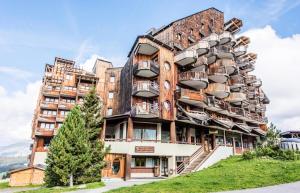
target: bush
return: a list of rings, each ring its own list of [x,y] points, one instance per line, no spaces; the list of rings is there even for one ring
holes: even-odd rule
[[[248,160],[256,158],[267,157],[279,160],[300,160],[300,152],[296,151],[288,150],[283,150],[275,146],[276,147],[258,147],[256,150],[252,151],[244,152],[242,156],[244,158],[242,159]]]
[[[248,160],[253,159],[256,157],[256,153],[253,151],[247,151],[245,152],[244,152],[242,156],[244,160]]]

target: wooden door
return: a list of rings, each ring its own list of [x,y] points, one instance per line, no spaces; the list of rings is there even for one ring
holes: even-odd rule
[[[106,167],[102,170],[102,177],[115,178],[124,178],[125,176],[125,168],[126,162],[125,155],[121,154],[107,154],[105,158],[106,163]]]

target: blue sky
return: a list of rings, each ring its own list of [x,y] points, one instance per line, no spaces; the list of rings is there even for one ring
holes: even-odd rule
[[[20,70],[18,77],[11,77],[10,73],[1,73],[0,80],[9,91],[22,88],[29,81],[40,79],[43,71],[44,64],[53,62],[55,55],[75,60],[79,63],[83,62],[93,54],[97,54],[113,61],[117,66],[122,65],[131,46],[136,36],[144,33],[152,27],[159,27],[174,20],[209,7],[215,7],[225,12],[225,18],[238,17],[244,20],[243,31],[253,28],[261,27],[268,24],[272,26],[280,36],[288,36],[300,31],[300,21],[298,17],[300,10],[300,1],[270,0],[262,1],[249,0],[245,1],[215,0],[174,0],[170,1],[162,0],[143,1],[139,0],[126,1],[122,0],[102,1],[91,0],[79,1],[33,1],[9,0],[0,2],[0,66],[8,66]]]
[[[263,88],[271,99],[271,103],[267,108],[267,114],[270,120],[284,130],[291,129],[300,129],[300,102],[299,98],[300,90],[297,79],[300,73],[300,62],[299,58],[300,48],[300,0],[179,0],[113,0],[107,1],[93,0],[74,0],[70,1],[56,0],[25,0],[1,0],[0,5],[0,132],[7,135],[0,135],[0,146],[22,140],[30,140],[31,122],[45,63],[52,64],[56,56],[74,60],[79,64],[92,63],[93,56],[100,56],[112,61],[115,66],[121,66],[125,63],[127,55],[137,35],[143,34],[152,27],[158,28],[175,20],[208,8],[214,7],[224,12],[226,20],[236,17],[242,19],[244,24],[241,32],[250,37],[251,41],[249,51],[258,53],[255,74],[262,78]]]

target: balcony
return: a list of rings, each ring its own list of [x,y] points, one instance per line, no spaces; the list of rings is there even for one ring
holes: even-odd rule
[[[213,83],[209,84],[207,88],[205,90],[206,93],[214,96],[221,99],[228,97],[230,93],[230,87],[227,85],[219,83]]]
[[[179,79],[180,84],[182,84],[195,89],[199,90],[207,87],[208,83],[208,78],[206,73],[202,71],[186,71],[188,72],[183,72],[179,74],[178,81]]]
[[[235,107],[231,107],[230,106],[229,111],[231,115],[232,116],[238,118],[244,117],[245,116],[245,112],[243,108]]]
[[[42,103],[41,101],[40,107],[44,109],[57,109],[58,105],[57,101],[56,103],[54,102],[49,102],[43,101]]]
[[[243,101],[247,100],[246,95],[245,93],[239,92],[234,92],[230,93],[229,97],[224,100],[234,104],[238,105]]]
[[[203,111],[193,110],[188,110],[185,112],[188,116],[201,121],[204,121],[209,119],[209,114]]]
[[[71,90],[63,89],[61,91],[61,96],[75,97],[77,94],[76,88],[75,88]]]
[[[232,90],[240,88],[244,86],[245,86],[244,78],[240,75],[234,75],[236,76],[231,76],[229,81],[230,85],[230,87]]]
[[[205,104],[207,99],[205,94],[201,91],[195,91],[187,89],[183,89],[181,88],[178,94],[179,96],[177,97],[179,101],[183,102],[184,103],[192,105],[198,107],[204,107],[207,105]]]
[[[208,70],[208,76],[209,80],[210,80],[217,83],[224,83],[228,80],[229,76],[228,75],[225,67],[223,66],[210,66]]]
[[[136,54],[146,55],[150,56],[156,53],[156,51],[157,53],[159,49],[155,46],[149,43],[139,43],[137,46],[136,50],[135,51]]]
[[[241,36],[237,38],[236,41],[236,47],[242,45],[247,46],[250,42],[250,38],[245,36]]]
[[[257,80],[256,76],[254,75],[247,75],[245,79],[245,82],[248,84],[252,84],[256,82]]]
[[[224,31],[227,31],[232,33],[233,34],[237,33],[243,25],[242,20],[236,18],[232,18],[232,19],[225,23],[224,26]]]
[[[215,48],[215,47],[210,49],[210,51],[208,55],[208,62],[206,63],[211,64],[212,64],[216,62],[218,58],[219,59],[229,59],[233,60],[234,59],[233,55],[230,50],[231,49],[225,46],[220,46],[222,47]]]
[[[61,101],[58,105],[58,109],[71,110],[75,105],[75,103],[69,103],[63,102]]]
[[[77,95],[80,96],[84,96],[88,94],[90,90],[89,89],[79,88],[77,91]]]
[[[187,50],[183,51],[176,55],[174,59],[174,63],[178,64],[176,65],[184,66],[195,63],[197,59],[197,54],[195,50]]]
[[[131,111],[133,117],[146,118],[158,118],[159,116],[159,107],[157,103],[152,103],[154,104],[143,102],[141,103],[136,103],[132,109],[132,113]]]
[[[210,47],[214,47],[214,46],[218,45],[219,41],[219,37],[218,34],[214,33],[212,33],[207,37],[205,38],[206,42],[207,40],[208,42],[210,46]]]
[[[147,78],[151,78],[156,77],[159,73],[159,65],[153,61],[149,60],[147,61],[141,61],[135,64],[133,68],[133,71],[134,75],[141,77]]]
[[[254,87],[258,87],[262,86],[262,82],[261,79],[256,79],[256,81],[252,84]]]
[[[233,74],[237,69],[237,66],[234,60],[230,59],[222,59],[221,62],[224,67],[225,67],[226,71],[229,75]]]
[[[43,86],[42,92],[44,96],[55,97],[55,96],[59,96],[60,92],[60,89],[51,89],[47,88],[47,86],[45,86],[44,88]]]
[[[245,64],[241,66],[239,63],[240,68],[240,72],[245,73],[251,72],[255,70],[255,68],[254,63],[256,62],[247,62],[249,63],[245,63]]]
[[[53,136],[54,132],[54,130],[43,129],[41,128],[37,128],[36,132],[35,130],[35,135],[38,136]]]
[[[223,100],[217,99],[216,97],[212,96],[208,96],[207,99],[207,106],[206,108],[211,111],[215,111],[220,113],[227,114],[228,112],[229,107],[230,109],[230,105],[226,102]]]
[[[240,45],[236,47],[235,47],[233,52],[235,56],[235,57],[239,57],[247,53],[247,47],[244,45]]]
[[[199,55],[197,56],[203,56],[201,55],[207,54],[210,48],[209,42],[204,40],[199,41],[197,44],[196,44],[190,47],[190,49],[195,50],[197,51],[195,52]]]
[[[236,43],[234,38],[232,34],[230,32],[226,31],[223,32],[223,33],[219,35],[219,44],[222,45],[226,44],[231,43],[231,45],[234,45]]]
[[[146,97],[146,98],[159,96],[159,86],[156,82],[152,81],[137,81],[133,86],[133,88],[132,95],[140,97]]]
[[[66,116],[57,116],[56,118],[56,122],[63,122],[65,120]]]

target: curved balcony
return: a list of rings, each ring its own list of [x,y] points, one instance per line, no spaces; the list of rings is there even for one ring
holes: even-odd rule
[[[241,20],[236,18],[232,18],[231,20],[227,21],[224,25],[224,31],[228,31],[234,34],[235,33],[237,33],[239,31],[243,24]]]
[[[246,101],[247,100],[246,95],[245,93],[239,92],[234,92],[230,93],[229,97],[224,100],[234,104],[239,105],[242,101]]]
[[[240,45],[236,47],[235,47],[233,52],[236,58],[237,57],[241,56],[247,53],[247,47],[244,45]]]
[[[133,88],[132,95],[136,96],[149,98],[150,97],[155,97],[159,95],[159,87],[157,83],[152,81],[137,81],[133,86]]]
[[[208,83],[208,78],[206,73],[202,71],[186,71],[188,72],[183,72],[179,74],[178,81],[182,84],[195,89],[199,90],[207,87]]]
[[[133,68],[133,71],[134,75],[141,77],[147,78],[151,78],[156,77],[159,73],[159,65],[153,61],[149,60],[147,61],[141,61],[135,64]]]
[[[226,71],[229,75],[233,74],[237,69],[237,66],[234,60],[230,59],[225,59],[225,58],[221,60],[223,66],[225,67]]]
[[[230,32],[226,31],[223,32],[223,33],[219,35],[219,44],[222,45],[229,43],[231,43],[231,45],[234,45],[236,43],[234,38],[232,34]]]
[[[212,47],[213,47],[219,44],[219,38],[218,34],[214,33],[211,33],[206,39],[205,37],[206,42],[207,40],[211,48]]]
[[[223,100],[218,99],[214,96],[208,96],[207,99],[207,106],[206,108],[211,111],[216,111],[223,114],[228,114],[228,110],[230,107],[230,105],[226,102]]]
[[[241,87],[245,86],[244,78],[240,75],[234,75],[236,76],[231,76],[229,81],[230,85],[230,88],[233,89],[241,88]]]
[[[178,54],[174,57],[174,63],[178,64],[176,65],[185,66],[196,62],[197,58],[197,54],[195,50],[186,50],[184,51],[183,51]]]
[[[179,94],[178,99],[178,101],[198,107],[204,107],[206,106],[205,102],[206,104],[207,99],[205,94],[201,91],[195,91],[188,89],[183,89],[181,88],[178,94]]]
[[[245,110],[243,108],[237,107],[231,107],[230,106],[229,111],[231,115],[231,116],[236,117],[240,117],[238,118],[243,117],[245,116]]]
[[[256,76],[254,75],[247,75],[245,79],[245,82],[248,84],[252,84],[256,82],[257,80]]]
[[[58,102],[49,102],[43,101],[42,103],[41,101],[40,107],[44,109],[57,109],[58,105]]]
[[[196,51],[198,55],[199,56],[203,56],[201,55],[207,54],[210,48],[209,42],[204,40],[202,40],[200,41],[196,44],[190,47],[190,49],[196,50]]]
[[[248,63],[247,63],[241,66],[242,65],[238,64],[240,67],[240,71],[244,73],[247,73],[255,70],[255,68],[254,63],[256,62],[250,62]]]
[[[150,55],[148,56],[155,54],[159,49],[155,46],[149,43],[139,43],[136,48],[135,53],[137,54],[146,55]]]
[[[234,59],[233,55],[230,50],[230,48],[223,46],[218,48],[212,48],[209,53],[207,59],[208,57],[208,64],[211,64],[216,62],[218,58],[219,59],[229,59],[233,60]]]
[[[143,103],[136,103],[133,107],[131,113],[133,117],[146,118],[158,118],[159,116],[159,107],[157,103],[153,103],[153,104],[145,102],[141,102]]]
[[[258,87],[262,86],[262,82],[261,79],[256,79],[256,81],[252,84],[254,87]]]
[[[224,84],[218,83],[210,83],[206,89],[205,90],[206,93],[214,96],[221,99],[228,97],[230,93],[230,87]]]
[[[223,66],[215,66],[213,67],[209,67],[208,74],[208,76],[209,80],[213,81],[217,83],[224,83],[228,80],[229,76],[228,75],[225,67]]]

